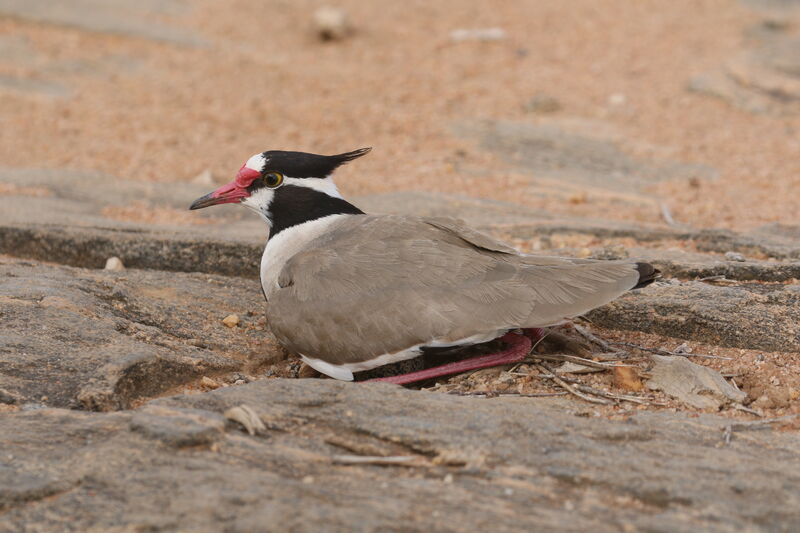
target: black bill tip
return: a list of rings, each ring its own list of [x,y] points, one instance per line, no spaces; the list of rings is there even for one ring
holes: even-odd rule
[[[214,205],[218,203],[216,198],[212,197],[213,192],[208,194],[197,199],[189,206],[189,210],[194,210],[203,208],[208,207]]]

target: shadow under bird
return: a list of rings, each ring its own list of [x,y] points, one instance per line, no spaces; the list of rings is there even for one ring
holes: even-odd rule
[[[506,350],[382,380],[403,383],[519,361],[529,353],[532,342],[544,335],[542,328],[558,324],[607,303],[627,291],[650,284],[659,274],[650,264],[626,260],[603,261],[522,254],[506,244],[450,218],[366,214],[341,196],[331,176],[338,167],[371,151],[367,148],[330,156],[288,151],[268,151],[252,156],[240,169],[233,181],[196,200],[189,209],[236,202],[260,215],[271,230],[261,261],[260,280],[268,305],[267,320],[279,342],[320,373],[342,380],[353,380],[353,373],[415,358],[427,350],[473,345],[501,338],[509,346]]]

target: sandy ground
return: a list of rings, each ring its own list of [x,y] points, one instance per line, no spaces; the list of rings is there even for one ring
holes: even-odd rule
[[[49,61],[90,61],[112,56],[121,58],[120,67],[102,75],[61,74],[74,90],[73,98],[45,98],[17,92],[0,92],[0,162],[1,166],[96,169],[127,179],[159,181],[189,180],[209,168],[217,181],[225,181],[251,154],[268,149],[295,149],[329,153],[373,145],[373,154],[340,172],[339,185],[349,195],[409,189],[447,191],[514,201],[535,208],[575,214],[658,222],[659,211],[625,212],[593,199],[558,206],[527,191],[527,180],[469,140],[456,138],[451,127],[458,121],[490,118],[534,122],[541,118],[523,109],[535,94],[555,97],[562,108],[549,117],[603,122],[613,128],[630,154],[709,165],[719,171],[717,180],[680,179],[648,189],[671,207],[676,220],[704,227],[748,228],[771,222],[800,222],[800,117],[758,115],[739,110],[719,100],[687,91],[689,77],[715,68],[746,44],[745,30],[762,20],[760,15],[731,0],[624,1],[594,0],[506,2],[459,0],[392,2],[338,1],[349,13],[358,32],[344,41],[324,43],[315,38],[310,19],[319,2],[234,0],[226,3],[199,1],[189,15],[168,22],[194,29],[210,41],[210,47],[191,48],[0,17],[0,35],[23,38],[35,48],[36,60],[26,66],[0,59],[0,74],[36,77],[36,67]],[[497,42],[449,42],[451,29],[502,27],[509,37]],[[482,174],[466,176],[456,170],[463,167],[481,168]]]

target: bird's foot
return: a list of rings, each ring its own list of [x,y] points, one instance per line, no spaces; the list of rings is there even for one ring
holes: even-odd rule
[[[532,345],[545,336],[545,330],[541,328],[530,328],[522,330],[522,334],[508,333],[499,339],[508,345],[505,350],[491,354],[483,355],[418,371],[400,375],[366,380],[370,382],[378,381],[404,385],[435,378],[491,367],[516,363],[522,361],[530,352]]]

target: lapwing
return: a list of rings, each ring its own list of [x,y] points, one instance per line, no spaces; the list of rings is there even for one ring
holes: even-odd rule
[[[651,264],[626,260],[603,261],[522,254],[512,247],[453,218],[367,214],[341,196],[331,176],[338,167],[370,152],[370,147],[335,155],[322,155],[289,151],[265,151],[248,159],[231,182],[196,200],[189,209],[236,202],[259,215],[270,229],[261,262],[260,279],[267,306],[267,321],[280,343],[320,373],[341,380],[353,380],[355,373],[418,357],[427,350],[473,345],[499,338],[511,346],[504,351],[384,380],[403,383],[519,361],[528,354],[532,340],[542,336],[544,327],[555,326],[613,300],[625,292],[651,283],[659,273]]]

